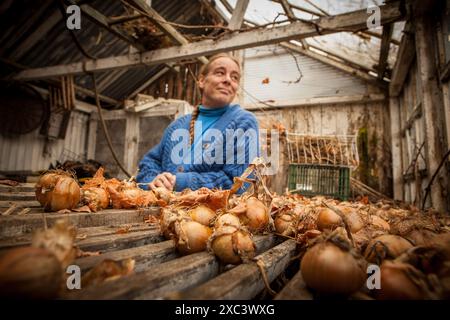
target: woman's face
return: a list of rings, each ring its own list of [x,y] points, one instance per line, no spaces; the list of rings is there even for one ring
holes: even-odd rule
[[[200,75],[199,80],[199,86],[202,91],[202,106],[213,108],[216,107],[222,107],[232,102],[238,89],[240,78],[240,70],[237,64],[229,58],[225,57],[221,57],[213,61],[210,66],[206,76]]]

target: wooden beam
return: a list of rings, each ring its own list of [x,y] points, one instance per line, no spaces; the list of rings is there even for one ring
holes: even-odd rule
[[[140,51],[145,51],[145,47],[137,41],[137,39],[128,34],[119,28],[119,27],[109,24],[109,19],[88,4],[81,4],[80,8],[84,15],[90,20],[94,23],[105,29],[122,40],[128,43]],[[69,0],[69,3],[76,4],[76,1],[72,0]]]
[[[380,47],[380,52],[378,70],[378,79],[382,80],[386,71],[388,64],[388,58],[390,47],[390,40],[392,36],[393,28],[393,24],[387,24],[383,26],[383,30],[382,39]]]
[[[151,266],[171,260],[180,256],[176,251],[172,240],[156,243],[114,251],[103,253],[101,255],[85,257],[76,260],[75,264],[79,266],[83,272],[88,271],[104,260],[107,259],[118,261],[130,258],[136,261],[134,272],[140,272],[145,270]]]
[[[386,96],[383,94],[369,94],[367,95],[338,96],[325,97],[302,99],[288,100],[276,101],[270,103],[271,107],[261,103],[248,104],[243,107],[246,109],[251,110],[255,110],[275,108],[285,108],[296,107],[309,106],[329,104],[347,104],[374,103],[381,102],[386,100]]]
[[[219,261],[215,256],[207,252],[201,252],[188,255],[183,257],[150,267],[142,272],[133,274],[125,278],[121,278],[114,281],[108,282],[76,292],[68,294],[67,299],[142,299],[155,299],[169,292],[184,289],[195,286],[210,279],[219,273]],[[275,242],[273,234],[264,236],[258,236],[254,238],[258,253],[267,250],[273,246]]]
[[[193,300],[226,300],[230,299],[237,300],[245,300],[252,299],[266,287],[263,278],[261,270],[255,262],[242,264],[194,288],[168,296],[170,299]],[[267,277],[269,284],[273,281],[288,267],[291,262],[291,258],[295,255],[296,249],[296,242],[293,240],[286,240],[286,241],[254,258],[254,261],[259,261],[263,267],[263,271]]]
[[[240,29],[244,20],[245,13],[249,3],[249,0],[238,0],[238,1],[233,12],[231,19],[228,25],[228,26],[231,30],[235,30]]]
[[[292,22],[297,20],[297,18],[292,10],[291,6],[290,5],[287,0],[280,0],[280,4],[282,5],[283,9],[287,16],[290,21]],[[305,39],[300,39],[301,44],[304,49],[308,49],[309,46],[308,45]]]
[[[79,228],[86,227],[100,226],[109,225],[116,226],[129,223],[141,222],[150,215],[158,214],[160,208],[149,208],[143,211],[141,210],[126,210],[108,209],[94,213],[81,213],[75,212],[66,214],[50,213],[35,213],[22,216],[11,216],[1,217],[0,230],[0,238],[16,236],[24,234],[44,227],[44,214],[48,226],[51,227],[59,218],[68,219],[68,222]]]
[[[426,138],[427,143],[425,148],[427,161],[427,167],[430,177],[435,173],[443,157],[445,148],[443,138],[444,134],[443,129],[443,119],[442,115],[444,107],[437,77],[438,73],[436,65],[436,50],[433,37],[435,35],[434,24],[434,14],[418,16],[415,21],[415,27],[416,31],[415,35],[417,55],[418,74],[421,80],[422,100]],[[433,208],[440,212],[445,212],[448,210],[446,202],[447,193],[445,192],[448,176],[443,169],[438,174],[436,181],[431,186],[431,203]]]
[[[179,46],[133,54],[74,63],[33,69],[20,72],[14,78],[18,80],[26,80],[39,79],[70,74],[76,74],[136,66],[147,64],[153,65],[181,59],[187,59],[227,51],[277,43],[294,39],[300,39],[322,34],[330,34],[346,30],[351,31],[365,29],[368,16],[367,10],[360,10],[331,17],[324,17],[310,22],[297,21],[288,25],[267,29],[258,29],[224,36],[218,41],[209,39]],[[403,19],[397,3],[391,3],[380,7],[381,17],[381,24],[391,23]]]
[[[285,48],[299,53],[312,58],[333,67],[338,69],[344,72],[360,78],[367,82],[379,87],[383,89],[387,89],[387,84],[381,80],[377,80],[377,79],[366,72],[357,69],[344,63],[336,61],[320,54],[314,52],[289,43],[281,43],[280,45]]]
[[[297,10],[317,16],[317,17],[330,16],[330,14],[316,5],[314,6],[320,9],[321,12],[319,13],[301,6],[289,3],[290,7]],[[356,35],[363,37],[361,38],[374,37],[380,39],[382,38],[382,35],[376,32],[370,31],[371,30],[366,30],[364,31],[360,31],[356,32]],[[396,45],[400,45],[400,41],[397,40],[392,38],[391,37],[390,42]],[[270,0],[274,2],[280,3],[281,0]],[[228,0],[224,0],[222,1],[226,1]]]
[[[403,201],[403,180],[402,151],[401,153],[402,147],[401,127],[400,116],[400,105],[398,99],[399,98],[391,97],[389,103],[391,138],[392,171],[393,177],[393,185],[394,199]]]
[[[131,99],[139,93],[146,88],[152,83],[158,79],[163,75],[171,69],[167,66],[165,67],[155,74],[140,86],[129,95],[128,95],[127,99]]]
[[[405,27],[398,53],[397,57],[396,62],[393,69],[391,80],[389,87],[389,92],[391,96],[395,97],[399,95],[403,87],[403,85],[409,72],[411,66],[416,56],[414,34],[412,31],[412,27],[410,23],[407,23]]]
[[[324,53],[325,54],[331,58],[335,59],[338,61],[342,61],[356,69],[359,69],[364,72],[368,73],[370,72],[377,73],[375,69],[360,64],[352,60],[348,56],[346,57],[334,51],[330,51],[329,49],[326,50],[321,47],[311,44],[309,44],[309,47]]]
[[[143,0],[126,0],[130,3],[135,7],[147,15],[147,17],[165,33],[176,43],[181,45],[185,45],[189,44],[189,41],[171,25],[160,15]],[[205,65],[208,61],[206,57],[201,57],[201,56],[197,59]]]

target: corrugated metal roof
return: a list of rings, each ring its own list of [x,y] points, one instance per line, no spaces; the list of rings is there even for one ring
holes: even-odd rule
[[[6,11],[0,11],[0,24],[4,33],[0,36],[0,49],[1,57],[10,61],[29,67],[40,67],[82,61],[86,59],[74,42],[58,8],[56,1],[41,1],[19,0],[13,2]],[[127,54],[131,48],[128,43],[107,31],[84,17],[82,12],[81,30],[75,30],[74,34],[87,52],[92,55],[99,58]],[[122,70],[99,73],[97,77],[97,82],[100,86],[100,93],[117,100],[121,100],[125,98],[161,69],[162,65],[161,66],[140,67],[123,71]],[[168,21],[191,25],[200,25],[211,24],[207,14],[202,13],[202,7],[200,2],[196,0],[152,0],[152,7],[163,17]],[[88,4],[107,17],[120,16],[125,14],[125,6],[119,1],[105,1],[95,0]],[[39,41],[23,54],[18,50],[34,31],[44,24],[52,26],[48,32],[39,35]],[[93,88],[90,76],[75,76],[76,84],[89,89]],[[187,36],[205,34],[205,29],[177,29]]]

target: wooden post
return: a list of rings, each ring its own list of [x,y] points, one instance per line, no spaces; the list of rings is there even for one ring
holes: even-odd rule
[[[128,172],[132,175],[136,174],[138,158],[137,160],[138,153],[139,133],[139,114],[131,113],[126,113],[126,127],[124,149],[124,165]]]
[[[418,63],[418,69],[422,84],[423,107],[425,124],[427,165],[428,169],[428,180],[435,173],[443,156],[444,144],[442,138],[442,123],[443,119],[442,115],[444,111],[441,93],[439,90],[437,79],[437,71],[435,62],[436,50],[434,41],[434,23],[432,19],[423,15],[416,18],[416,29],[415,38]],[[446,199],[445,188],[447,178],[445,174],[445,170],[441,170],[431,188],[430,192],[432,205],[436,210],[444,212],[446,209],[445,197]]]
[[[401,134],[400,111],[400,106],[397,98],[390,98],[389,105],[390,118],[391,132],[391,146],[392,160],[393,178],[393,182],[394,200],[404,200],[403,195],[403,172],[402,163],[401,140]]]

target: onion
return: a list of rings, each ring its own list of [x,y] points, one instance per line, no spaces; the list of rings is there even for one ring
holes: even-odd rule
[[[364,227],[364,223],[358,211],[353,208],[349,207],[339,207],[339,208],[344,214],[346,216],[347,222],[352,233],[356,233]]]
[[[413,266],[395,261],[384,260],[380,267],[381,272],[380,277],[380,289],[374,290],[375,298],[382,300],[404,300],[409,299],[414,300],[423,299],[424,296],[420,288],[411,280],[410,275],[419,272]]]
[[[277,215],[275,219],[274,220],[274,224],[276,231],[280,234],[288,236],[294,233],[295,231],[293,226],[294,218],[291,214],[286,213],[282,213],[282,214]]]
[[[364,255],[367,261],[374,263],[378,263],[384,260],[385,258],[392,259],[397,257],[407,250],[413,247],[411,243],[405,239],[396,235],[386,234],[377,237],[371,240],[368,244],[365,250]]]
[[[434,240],[433,239],[438,235],[434,232],[429,230],[423,229],[422,230],[414,229],[406,236],[405,237],[417,246],[427,246],[432,244]]]
[[[210,248],[221,261],[226,264],[238,264],[254,257],[256,248],[249,232],[248,231],[231,226],[224,226],[216,230],[210,240]]]
[[[269,213],[267,207],[258,199],[254,197],[250,197],[246,202],[247,209],[245,215],[240,216],[241,220],[251,231],[256,232],[266,228],[269,222]]]
[[[388,231],[390,230],[390,226],[388,222],[387,222],[383,219],[375,215],[372,215],[371,218],[371,222],[374,226],[383,230]]]
[[[317,219],[317,226],[320,231],[328,230],[332,230],[339,226],[343,224],[342,218],[336,213],[332,210],[328,208],[320,208],[320,210]]]
[[[95,212],[99,210],[104,209],[108,207],[110,202],[110,198],[108,193],[105,189],[98,187],[90,187],[86,188],[82,188],[82,202],[86,204],[91,210]]]
[[[59,261],[53,254],[44,249],[31,247],[24,247],[10,250],[3,255],[0,260],[0,296],[10,298],[47,299],[56,298],[63,279],[63,270]]]
[[[232,214],[228,213],[220,215],[218,218],[217,218],[214,226],[216,227],[214,228],[219,228],[223,226],[233,226],[239,228],[241,225],[239,218]]]
[[[174,224],[177,220],[181,220],[186,214],[184,211],[180,210],[174,210],[167,207],[168,208],[162,208],[162,210],[160,218],[160,228],[163,235],[166,239],[172,239],[175,231],[174,228]]]
[[[188,213],[193,220],[198,222],[206,226],[208,226],[211,224],[215,217],[215,212],[209,208],[204,205],[200,205],[195,208],[189,211],[188,212]]]
[[[304,254],[301,263],[301,272],[304,280],[307,285],[318,292],[325,294],[339,294],[348,295],[360,289],[364,283],[366,276],[361,266],[362,262],[355,259],[351,252],[345,251],[330,242],[323,242],[315,245]]]
[[[76,180],[71,177],[68,173],[61,171],[45,173],[37,183],[35,187],[35,191],[36,197],[45,210],[52,211],[57,211],[65,209],[72,209],[76,207],[80,200],[80,188]]]
[[[184,255],[202,251],[206,249],[208,240],[212,233],[212,230],[208,227],[201,224],[195,221],[183,221],[175,223],[175,236],[174,238],[176,247],[179,252]]]

